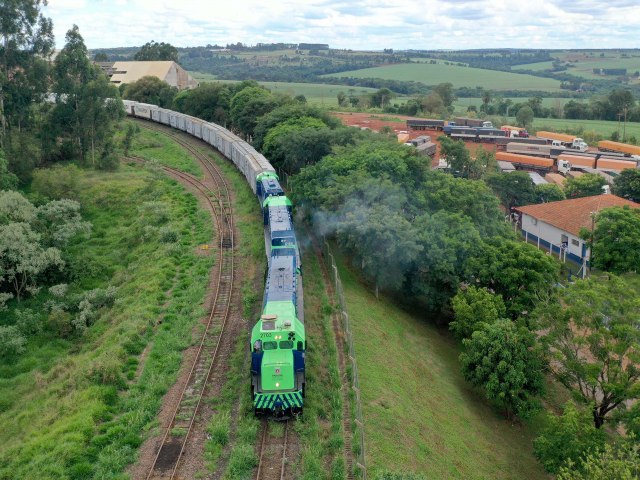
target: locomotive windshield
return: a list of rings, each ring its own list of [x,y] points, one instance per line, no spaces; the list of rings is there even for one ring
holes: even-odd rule
[[[277,342],[273,341],[266,341],[264,342],[263,343],[263,348],[265,351],[268,350],[273,350],[277,349]]]
[[[281,348],[279,349],[292,349],[293,347],[293,341],[280,341],[279,347]]]

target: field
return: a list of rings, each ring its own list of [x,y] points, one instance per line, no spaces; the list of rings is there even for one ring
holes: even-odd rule
[[[482,99],[478,97],[466,97],[462,98],[457,98],[454,102],[454,107],[458,110],[462,110],[466,111],[467,107],[471,105],[474,105],[479,108],[482,103]],[[555,107],[558,105],[561,107],[571,99],[567,98],[551,97],[546,97],[542,99],[542,107]],[[525,102],[529,99],[525,97],[504,97],[511,99],[514,104]]]
[[[560,82],[556,80],[513,73],[439,64],[398,64],[394,65],[349,71],[326,76],[354,77],[359,78],[378,78],[403,81],[417,81],[430,85],[434,85],[444,82],[451,82],[456,87],[481,87],[495,91],[506,90],[530,90],[559,91]]]
[[[562,119],[538,118],[534,120],[533,130],[541,130],[548,127],[557,130],[566,130],[564,129],[574,130],[583,129],[584,132],[594,132],[608,138],[614,131],[618,131],[622,137],[622,123],[618,124],[618,122],[597,120],[578,120]],[[640,141],[640,123],[634,122],[627,122],[626,129],[626,138],[633,136]],[[515,121],[515,117],[511,117],[509,121],[511,122]]]
[[[589,79],[606,79],[615,80],[616,76],[605,76],[593,73],[593,68],[627,68],[627,75],[633,75],[636,71],[640,71],[640,50],[629,50],[625,51],[611,50],[596,50],[592,51],[567,51],[553,52],[552,56],[559,60],[571,64],[565,72],[570,74]],[[538,62],[540,63],[518,65],[511,68],[514,70],[536,70],[540,71],[552,69],[552,62]],[[640,80],[632,80],[633,84],[640,82]]]
[[[309,103],[324,105],[331,107],[338,107],[337,96],[339,92],[343,92],[347,95],[352,94],[356,96],[373,93],[378,89],[371,88],[324,84],[302,83],[270,82],[258,82],[262,85],[274,92],[290,94],[291,96],[304,95]],[[237,81],[231,80],[217,80],[213,75],[197,72],[189,72],[195,79],[201,82],[210,82],[237,83]],[[394,97],[394,103],[401,102],[404,97]]]
[[[463,381],[458,361],[459,347],[449,334],[433,326],[423,317],[407,313],[383,298],[378,301],[371,292],[360,284],[356,276],[343,265],[340,271],[343,281],[347,304],[353,327],[365,421],[367,465],[371,477],[383,470],[402,470],[422,473],[427,478],[472,479],[548,479],[532,454],[533,428],[508,422]]]

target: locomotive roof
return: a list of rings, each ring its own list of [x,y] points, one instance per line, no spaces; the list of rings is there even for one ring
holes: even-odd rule
[[[269,220],[270,232],[293,231],[293,226],[291,220],[290,214],[286,206],[282,205],[272,205],[270,204],[268,208],[269,210]]]
[[[295,256],[278,256],[271,258],[266,285],[266,302],[281,301],[294,301],[294,297],[296,292],[296,261]]]

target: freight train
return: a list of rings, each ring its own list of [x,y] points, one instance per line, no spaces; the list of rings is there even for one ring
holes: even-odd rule
[[[174,127],[202,140],[214,147],[238,168],[259,200],[263,215],[268,268],[261,315],[252,329],[249,345],[251,352],[251,392],[255,413],[278,417],[286,417],[302,413],[305,394],[305,364],[306,340],[303,312],[303,297],[300,256],[292,219],[292,205],[281,187],[275,170],[265,157],[259,153],[250,145],[228,130],[216,124],[187,115],[147,104],[124,100],[124,105],[128,115]]]

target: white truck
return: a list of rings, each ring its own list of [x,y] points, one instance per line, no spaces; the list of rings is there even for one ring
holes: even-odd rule
[[[588,146],[586,142],[581,138],[576,137],[572,142],[563,142],[559,140],[552,140],[552,146],[559,147],[564,147],[582,152],[586,152],[588,150]]]

